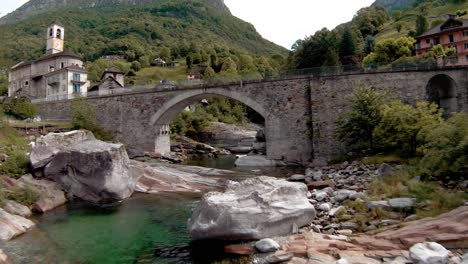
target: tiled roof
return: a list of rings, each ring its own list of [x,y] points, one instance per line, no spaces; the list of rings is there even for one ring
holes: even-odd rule
[[[436,35],[444,32],[448,32],[453,30],[454,29],[459,29],[468,28],[468,20],[466,19],[456,19],[450,18],[445,22],[429,30],[417,37],[417,39],[433,35]],[[460,26],[454,27],[446,27],[444,26],[451,22],[456,22],[460,23]]]
[[[62,52],[48,55],[45,56],[33,61],[25,62],[20,63],[12,67],[12,69],[16,69],[17,68],[35,63],[42,61],[59,57],[71,57],[76,59],[83,60],[80,56],[74,53],[67,51]]]

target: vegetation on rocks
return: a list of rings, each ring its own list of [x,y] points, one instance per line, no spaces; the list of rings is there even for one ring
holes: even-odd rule
[[[39,200],[40,196],[37,192],[30,187],[29,186],[21,187],[10,187],[3,183],[3,180],[1,175],[0,177],[0,206],[2,205],[3,201],[8,200],[12,200],[16,202],[27,206],[31,206],[32,205]]]
[[[37,112],[36,106],[28,101],[27,99],[23,98],[12,98],[11,101],[3,103],[3,109],[4,113],[15,118],[20,119],[24,119],[33,118],[36,116]]]

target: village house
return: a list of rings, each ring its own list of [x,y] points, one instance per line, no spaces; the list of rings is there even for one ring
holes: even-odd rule
[[[117,93],[126,91],[125,87],[124,78],[124,72],[116,67],[113,67],[109,69],[105,69],[101,77],[100,84],[94,87],[89,90],[89,95],[105,95]]]
[[[438,60],[438,64],[463,65],[468,65],[468,20],[464,19],[459,19],[453,15],[449,15],[448,20],[441,24],[429,30],[416,38],[416,55],[422,55],[430,51],[432,47],[439,44],[446,48],[455,48],[456,54],[447,61]]]
[[[33,100],[39,100],[44,99],[48,100],[74,99],[77,95],[85,97],[90,83],[87,78],[87,71],[84,67],[83,59],[79,56],[73,53],[64,50],[64,43],[65,29],[58,21],[54,21],[47,30],[46,52],[45,56],[34,61],[28,62],[20,62],[12,67],[9,74],[8,93],[8,97],[24,97]]]

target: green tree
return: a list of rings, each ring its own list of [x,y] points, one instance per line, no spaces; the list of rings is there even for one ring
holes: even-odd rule
[[[163,47],[159,53],[159,56],[163,59],[167,61],[170,61],[171,59],[171,49],[167,47]]]
[[[377,64],[388,64],[393,62],[402,57],[412,57],[414,50],[414,45],[415,39],[408,37],[402,37],[397,39],[384,39],[378,42],[375,47],[375,51],[366,56],[363,60],[363,65],[367,66],[371,66]]]
[[[387,12],[384,8],[378,7],[367,7],[359,10],[353,19],[351,23],[357,27],[363,36],[374,35],[379,32],[382,26],[388,21],[389,21],[389,17]]]
[[[294,53],[294,58],[292,61],[295,63],[292,68],[298,68],[296,69],[326,66],[334,66],[339,64],[338,45],[336,34],[332,32],[325,28],[321,30],[316,32],[313,36],[307,37],[297,49]]]
[[[396,29],[398,33],[400,33],[402,29],[402,24],[400,23],[396,23],[395,25],[395,29]]]
[[[108,131],[94,124],[94,115],[95,113],[94,106],[88,103],[85,98],[78,98],[73,101],[70,107],[72,115],[72,129],[83,129],[88,130],[92,132],[96,138],[101,139],[99,140],[109,141],[113,140],[113,135]]]
[[[367,35],[365,39],[364,49],[364,53],[365,55],[369,54],[374,51],[375,47],[375,38],[371,35]]]
[[[0,78],[0,96],[4,96],[8,94],[8,80],[6,76],[1,75]]]
[[[356,55],[356,41],[355,37],[348,26],[346,26],[343,32],[340,44],[340,50],[339,55],[340,53],[341,62],[344,64],[348,64],[344,62],[349,62],[350,61],[345,58]]]
[[[417,16],[416,21],[416,35],[418,36],[422,34],[428,30],[428,22],[425,15],[424,15],[421,14]]]
[[[393,16],[394,21],[399,21],[402,17],[402,12],[397,10],[398,11],[394,11],[392,14],[392,18]]]
[[[350,111],[345,113],[340,116],[337,122],[337,133],[338,139],[352,148],[363,149],[367,148],[374,149],[374,137],[375,129],[378,125],[381,119],[381,113],[380,108],[384,101],[384,97],[383,93],[378,91],[374,88],[369,86],[359,85],[352,96],[347,99],[350,107]]]
[[[418,102],[415,107],[405,104],[398,100],[396,100],[381,106],[381,120],[375,132],[376,136],[383,147],[395,149],[407,155],[414,155],[418,147],[425,143],[427,133],[433,129],[439,126],[443,123],[442,112],[436,104],[431,104],[427,102]]]
[[[140,71],[142,67],[140,62],[138,61],[133,61],[131,65],[131,69],[136,72]]]
[[[207,80],[208,79],[215,77],[215,73],[216,74],[212,67],[208,66],[205,70],[204,72],[204,76]]]

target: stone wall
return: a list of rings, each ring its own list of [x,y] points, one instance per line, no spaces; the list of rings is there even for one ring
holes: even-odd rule
[[[240,101],[256,111],[265,118],[265,130],[267,145],[267,155],[269,159],[281,160],[303,164],[312,160],[325,161],[344,150],[335,137],[336,121],[340,114],[347,110],[346,98],[353,94],[354,88],[359,84],[371,85],[387,91],[389,95],[409,103],[428,99],[428,85],[433,77],[442,73],[453,79],[456,84],[458,111],[468,112],[467,89],[468,85],[466,69],[455,69],[442,71],[395,72],[366,74],[355,74],[332,76],[310,76],[280,80],[212,87],[158,91],[152,91],[95,97],[89,97],[87,101],[95,106],[95,117],[97,124],[113,131],[117,139],[132,146],[153,151],[157,142],[159,146],[168,146],[166,138],[157,138],[163,126],[167,126],[173,118],[187,106],[200,100],[215,97],[231,98]],[[42,118],[50,120],[65,120],[70,118],[70,101],[42,103],[38,105]]]

